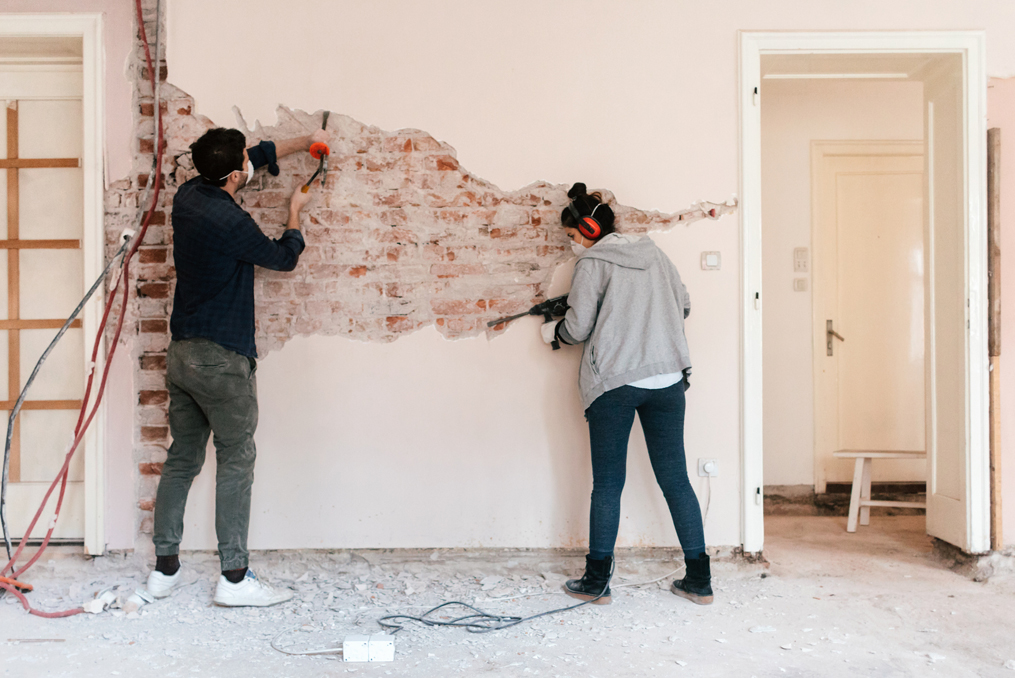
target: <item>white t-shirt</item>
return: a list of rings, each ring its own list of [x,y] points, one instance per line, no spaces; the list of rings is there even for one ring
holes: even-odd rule
[[[683,376],[680,371],[675,373],[663,374],[657,375],[633,382],[627,385],[639,388],[655,390],[667,388],[681,381]]]

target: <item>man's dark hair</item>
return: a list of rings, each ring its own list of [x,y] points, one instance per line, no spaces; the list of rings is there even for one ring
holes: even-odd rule
[[[239,130],[226,128],[212,128],[190,146],[194,166],[206,181],[218,187],[225,186],[225,178],[231,171],[244,170],[243,152],[246,142],[245,136]]]

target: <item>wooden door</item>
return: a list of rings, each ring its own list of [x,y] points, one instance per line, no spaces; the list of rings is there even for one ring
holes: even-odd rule
[[[925,361],[923,205],[924,185],[923,143],[919,142],[821,142],[814,145],[814,276],[815,490],[824,493],[827,482],[850,482],[853,472],[853,460],[833,458],[834,450],[925,451]],[[883,460],[874,467],[874,480],[921,481],[927,476],[924,461]]]
[[[986,497],[975,497],[971,436],[976,431],[970,419],[971,374],[968,368],[971,359],[969,302],[972,291],[966,283],[968,258],[965,184],[963,177],[965,171],[963,83],[960,60],[954,59],[929,73],[925,81],[926,177],[930,208],[924,222],[928,245],[925,259],[928,277],[927,330],[928,363],[927,367],[928,453],[927,529],[929,534],[967,550],[972,548],[972,509]]]

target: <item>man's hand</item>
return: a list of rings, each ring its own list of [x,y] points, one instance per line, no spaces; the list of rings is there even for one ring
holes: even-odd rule
[[[286,229],[299,229],[299,215],[302,209],[310,202],[311,198],[310,192],[302,192],[302,185],[298,185],[292,195],[290,201],[289,217]]]
[[[330,135],[328,131],[321,129],[317,129],[312,134],[307,137],[308,140],[306,146],[307,151],[313,143],[318,143],[318,142],[327,144],[330,140]]]
[[[281,158],[296,152],[304,152],[308,151],[311,145],[316,142],[328,143],[330,139],[330,133],[326,130],[317,129],[308,135],[275,141],[276,153],[276,158]]]
[[[290,203],[290,211],[300,212],[311,200],[311,195],[309,191],[305,192],[302,191],[303,187],[302,185],[298,185],[291,196]]]

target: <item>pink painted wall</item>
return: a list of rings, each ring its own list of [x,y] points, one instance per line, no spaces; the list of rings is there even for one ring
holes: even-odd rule
[[[36,14],[56,12],[90,13],[101,12],[105,18],[103,24],[105,47],[105,90],[107,169],[107,178],[112,181],[125,177],[131,169],[132,156],[130,151],[133,129],[131,105],[132,87],[126,75],[126,64],[132,45],[132,30],[135,4],[132,0],[4,0],[0,5],[0,13],[29,13]]]
[[[1015,545],[1015,78],[1003,79],[994,78],[989,81],[988,98],[988,126],[1001,128],[1001,182],[1001,235],[1002,267],[1001,275],[1002,325],[1001,379],[1002,493],[1004,544]]]
[[[455,146],[463,166],[509,191],[538,179],[609,187],[624,204],[676,211],[697,199],[723,200],[738,188],[737,30],[985,30],[988,43],[988,72],[995,76],[1015,76],[1015,3],[999,0],[970,3],[959,0],[859,0],[841,4],[796,0],[705,2],[628,3],[617,0],[521,0],[493,5],[462,0],[350,0],[325,4],[314,0],[174,0],[167,8],[169,80],[196,98],[196,111],[223,125],[236,125],[233,107],[241,109],[247,123],[275,124],[277,104],[310,111],[328,108],[382,128],[418,127]],[[530,325],[520,323],[502,338],[448,343],[427,330],[385,346],[318,336],[297,340],[260,363],[262,411],[252,548],[416,545],[418,538],[431,545],[552,546],[580,544],[587,530],[583,514],[588,490],[587,434],[573,401],[575,355],[546,353]],[[713,483],[706,533],[709,544],[740,543],[739,429],[739,230],[735,219],[659,233],[656,239],[677,265],[697,301],[688,329],[697,378],[688,408],[688,457],[718,457],[721,473]],[[676,543],[635,433],[620,546]],[[211,473],[196,483],[184,546],[211,548]],[[422,460],[439,469],[424,487],[388,473],[402,459]],[[418,501],[428,501],[434,531],[422,535],[406,518]],[[262,32],[266,15],[272,17],[272,49],[250,50],[247,37]],[[723,270],[703,272],[696,261],[702,251],[722,251]],[[521,498],[527,514],[505,513],[493,490]],[[329,35],[327,50],[306,36],[312,26]],[[453,523],[461,505],[469,505],[477,520]],[[552,292],[567,289],[566,270],[560,270]],[[1015,392],[1015,373],[1005,377]]]

